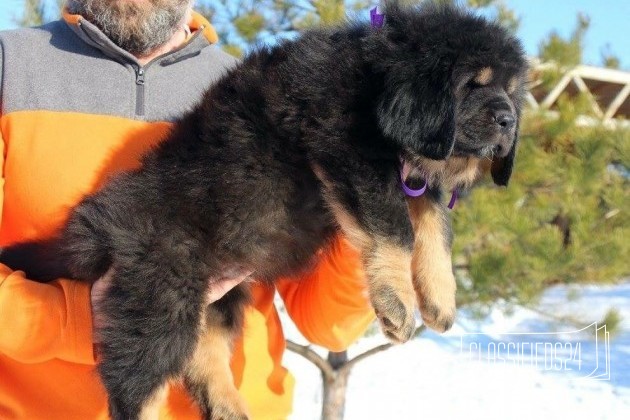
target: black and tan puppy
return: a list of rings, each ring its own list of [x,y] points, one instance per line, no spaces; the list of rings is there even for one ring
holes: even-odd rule
[[[149,418],[161,403],[167,381],[182,377],[208,419],[246,419],[246,409],[233,385],[229,365],[231,339],[239,333],[248,286],[238,286],[215,304],[204,301],[209,280],[242,268],[255,271],[255,278],[268,282],[307,269],[314,256],[340,228],[362,252],[370,297],[386,335],[396,341],[407,341],[414,330],[414,307],[417,300],[426,324],[438,330],[449,329],[455,315],[455,287],[450,258],[450,232],[441,197],[442,190],[468,187],[478,176],[482,162],[492,160],[492,174],[498,185],[508,183],[514,158],[526,63],[519,43],[500,27],[458,9],[430,6],[406,10],[390,4],[382,29],[359,23],[307,32],[296,40],[253,53],[207,92],[202,101],[176,124],[167,140],[144,157],[141,169],[121,175],[98,192],[85,198],[73,211],[57,237],[44,242],[23,244],[4,250],[1,261],[42,281],[64,276],[93,282],[111,269],[114,275],[103,306],[108,325],[98,332],[104,342],[99,370],[109,395],[110,414],[115,419]],[[428,182],[427,194],[407,201],[401,186],[401,164],[407,183]]]

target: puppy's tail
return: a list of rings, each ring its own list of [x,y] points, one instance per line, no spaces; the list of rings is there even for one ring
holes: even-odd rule
[[[4,264],[14,270],[19,270],[24,271],[28,279],[44,282],[48,282],[57,278],[68,278],[70,275],[68,268],[60,254],[58,239],[48,239],[50,240],[19,243],[2,249],[0,253],[0,263]]]
[[[28,279],[44,282],[51,281],[58,278],[71,278],[80,280],[93,281],[103,276],[110,266],[112,259],[109,244],[109,236],[105,230],[98,227],[102,218],[97,209],[87,203],[77,206],[60,235],[51,239],[19,243],[0,250],[0,262],[15,270],[20,270],[24,271]]]

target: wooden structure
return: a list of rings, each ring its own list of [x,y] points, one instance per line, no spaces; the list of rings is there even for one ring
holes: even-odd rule
[[[553,113],[558,99],[563,93],[573,96],[583,93],[590,99],[593,117],[586,117],[582,118],[583,123],[588,124],[599,122],[611,127],[619,125],[630,126],[630,72],[613,69],[582,65],[562,71],[553,64],[532,61],[531,84],[527,97],[528,105],[534,109],[545,109]],[[550,89],[543,86],[541,78],[542,73],[549,70],[560,71],[561,76],[557,83]]]

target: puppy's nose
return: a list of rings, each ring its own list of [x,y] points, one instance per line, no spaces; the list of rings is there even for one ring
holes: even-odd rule
[[[500,126],[502,130],[509,130],[514,127],[515,123],[515,118],[511,112],[502,110],[495,112],[494,119],[496,123]]]

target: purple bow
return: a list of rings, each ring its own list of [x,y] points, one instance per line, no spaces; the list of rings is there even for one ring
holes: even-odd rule
[[[384,21],[384,14],[380,14],[378,13],[378,9],[379,8],[375,7],[374,8],[370,10],[370,14],[372,27],[377,28],[382,28]]]

